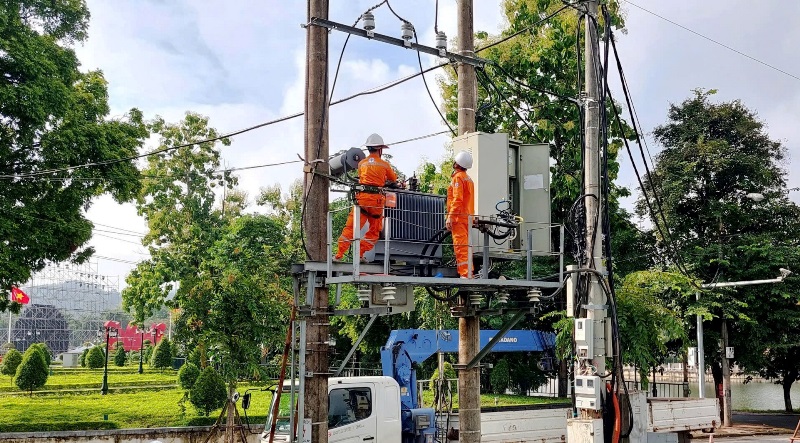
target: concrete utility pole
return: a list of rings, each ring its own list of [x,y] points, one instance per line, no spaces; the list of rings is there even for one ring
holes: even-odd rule
[[[459,409],[459,441],[465,443],[479,443],[481,439],[480,408],[480,364],[471,369],[463,369],[479,351],[479,317],[472,315],[459,318],[459,364],[463,366],[458,375]],[[458,76],[458,135],[476,131],[475,110],[477,106],[476,74],[474,66],[464,63],[460,63],[457,70]],[[458,54],[465,56],[474,56],[473,0],[458,0]],[[466,295],[459,297],[461,305],[468,309],[469,305]]]
[[[328,70],[328,30],[319,26],[306,26],[307,38],[305,129],[304,147],[307,165],[304,169],[304,191],[306,196],[303,226],[307,250],[313,261],[325,261],[327,252],[326,218],[329,207],[329,184],[327,180],[312,173],[313,169],[325,174],[329,172],[328,120],[327,116]],[[300,377],[306,377],[304,394],[305,416],[311,419],[311,443],[327,442],[327,431],[328,398],[327,391],[329,366],[327,345],[329,332],[328,317],[324,314],[328,308],[328,289],[323,285],[314,291],[313,308],[316,314],[306,318],[306,340],[307,346],[306,367],[309,374],[299,374]],[[308,20],[314,17],[328,19],[329,0],[308,0]],[[303,417],[299,418],[298,430],[302,429]]]
[[[600,82],[598,60],[599,37],[595,26],[599,4],[597,0],[590,0],[585,3],[588,15],[584,22],[585,26],[585,137],[586,143],[584,181],[584,187],[586,214],[586,231],[587,265],[605,274],[603,258],[602,209],[601,204],[602,190],[600,140],[600,111],[599,106],[600,94],[598,86]],[[603,323],[607,310],[587,309],[587,318],[591,320],[594,327],[594,355],[591,361],[598,375],[606,373],[605,362],[605,327]],[[592,275],[589,290],[588,304],[596,306],[605,305],[607,301],[602,290],[600,281],[596,275]]]

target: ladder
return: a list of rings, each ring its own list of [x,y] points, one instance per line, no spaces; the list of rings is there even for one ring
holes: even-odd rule
[[[798,421],[798,423],[791,437],[790,438],[790,443],[792,443],[796,440],[800,440],[800,430],[800,421]]]

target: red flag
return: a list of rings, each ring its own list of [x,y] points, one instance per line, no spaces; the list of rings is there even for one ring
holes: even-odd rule
[[[11,292],[11,297],[13,301],[23,304],[29,304],[30,300],[29,296],[17,287],[12,287]]]

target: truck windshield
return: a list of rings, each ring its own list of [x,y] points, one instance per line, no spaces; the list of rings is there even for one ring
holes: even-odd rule
[[[280,405],[278,411],[276,423],[276,434],[289,434],[289,418],[290,412],[289,408],[290,398],[290,386],[283,386],[283,390],[280,399]],[[268,389],[270,397],[268,413],[267,419],[265,425],[265,432],[270,431],[272,420],[272,415],[277,397],[276,393],[277,389],[277,385]]]

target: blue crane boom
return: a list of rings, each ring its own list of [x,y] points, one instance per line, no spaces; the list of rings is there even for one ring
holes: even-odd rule
[[[402,408],[408,410],[414,409],[418,403],[417,398],[417,386],[414,365],[422,362],[438,352],[451,353],[458,353],[458,330],[434,330],[408,329],[406,330],[393,330],[390,335],[385,346],[381,350],[381,358],[383,375],[393,377],[400,386]],[[497,352],[530,352],[543,351],[554,348],[555,338],[554,333],[531,330],[509,330],[495,345],[490,351]],[[480,330],[481,349],[500,331],[494,330]]]

